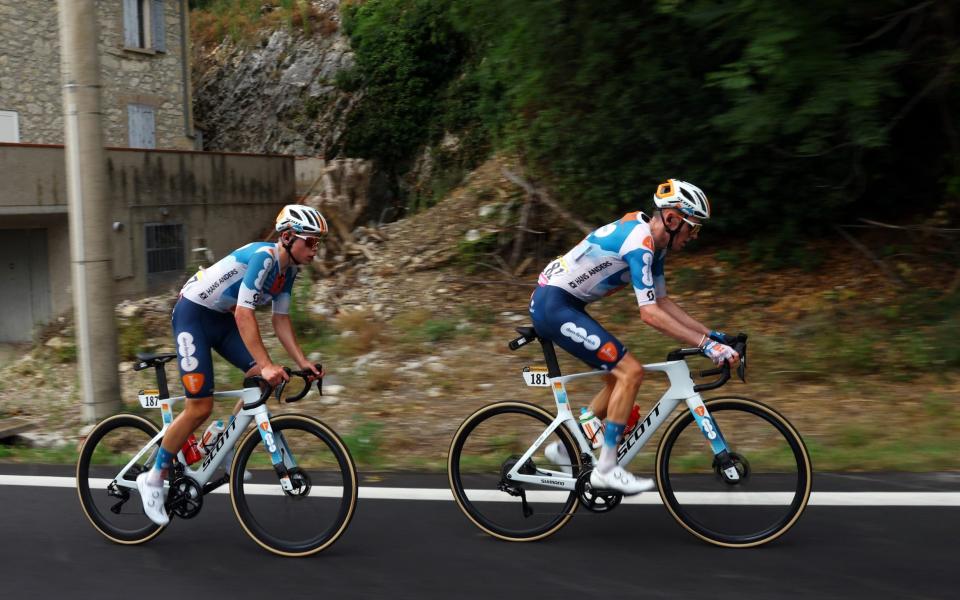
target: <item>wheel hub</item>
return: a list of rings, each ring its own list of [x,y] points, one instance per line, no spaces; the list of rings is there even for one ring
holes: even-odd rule
[[[749,479],[751,471],[749,463],[745,457],[735,452],[729,452],[727,461],[722,464],[719,458],[714,457],[713,468],[718,479],[731,486],[743,484]],[[735,469],[738,477],[734,479],[728,469]]]
[[[303,498],[308,496],[312,487],[312,483],[308,474],[298,468],[297,470],[288,473],[293,489],[291,490],[283,490],[287,496],[295,498]]]

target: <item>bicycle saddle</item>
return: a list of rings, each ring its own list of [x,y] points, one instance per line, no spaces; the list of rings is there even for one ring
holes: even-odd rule
[[[137,371],[159,364],[163,364],[176,357],[176,353],[136,353],[137,363],[134,368]]]
[[[525,338],[529,340],[537,339],[537,335],[534,327],[530,326],[525,327],[517,327],[515,330]]]

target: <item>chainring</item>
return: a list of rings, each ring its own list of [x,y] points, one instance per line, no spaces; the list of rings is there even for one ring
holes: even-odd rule
[[[203,493],[199,485],[196,481],[191,478],[186,476],[175,478],[171,484],[166,505],[168,512],[177,516],[183,519],[190,519],[196,516],[201,510],[203,503]]]
[[[621,493],[613,491],[595,491],[590,483],[590,476],[593,469],[585,469],[577,478],[576,489],[580,503],[586,509],[592,512],[599,513],[609,512],[615,508],[621,503],[623,496]]]

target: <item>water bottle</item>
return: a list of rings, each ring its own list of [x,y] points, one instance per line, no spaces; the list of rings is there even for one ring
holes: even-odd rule
[[[184,444],[182,450],[184,457],[188,465],[191,465],[199,461],[202,457],[200,450],[199,451],[197,440],[195,435],[191,433],[187,440]]]
[[[638,405],[634,404],[625,427],[624,434],[623,433],[625,439],[635,428],[640,418],[640,410]]]
[[[210,453],[216,445],[218,439],[226,427],[221,419],[216,419],[209,425],[200,439],[199,448],[202,455],[206,455]]]
[[[595,416],[593,412],[585,407],[581,407],[581,412],[579,420],[581,426],[588,440],[594,449],[599,448],[603,442],[603,425],[600,419]]]

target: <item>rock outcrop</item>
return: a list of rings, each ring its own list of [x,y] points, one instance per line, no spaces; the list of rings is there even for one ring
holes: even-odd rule
[[[347,37],[339,27],[339,0],[324,0],[312,2],[326,25],[308,36],[283,30],[265,31],[259,46],[252,48],[226,41],[209,51],[201,52],[194,66],[195,114],[197,125],[203,132],[205,150],[232,151],[328,156],[343,134],[348,117],[360,94],[344,92],[334,85],[337,73],[353,66],[354,57]]]

